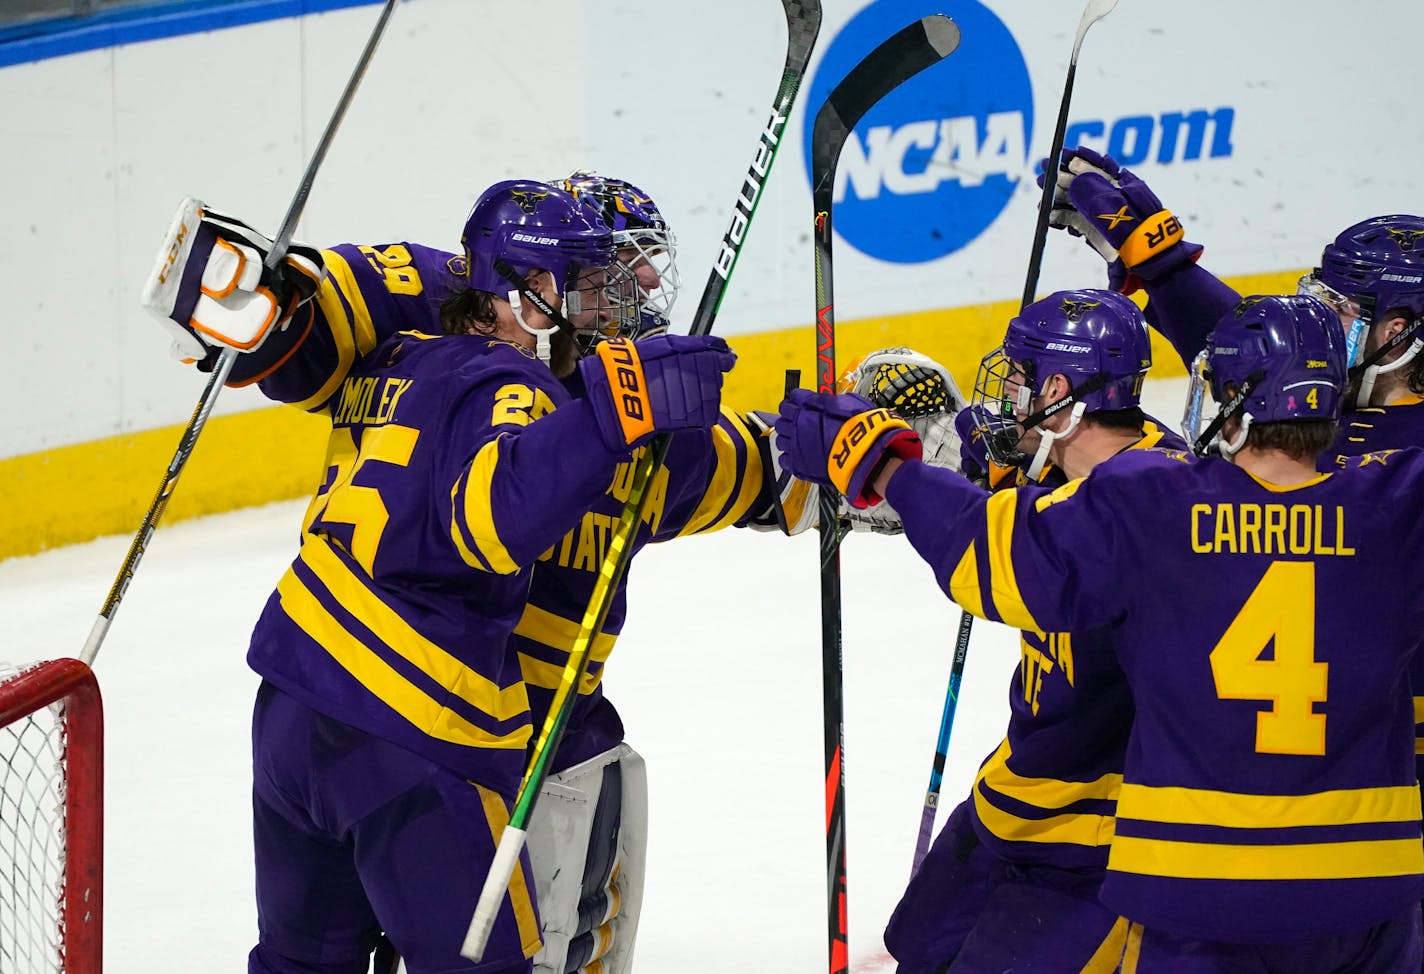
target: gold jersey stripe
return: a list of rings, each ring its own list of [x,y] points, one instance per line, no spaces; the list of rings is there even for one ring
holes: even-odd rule
[[[298,408],[309,411],[319,408],[332,397],[351,369],[356,357],[352,325],[332,278],[327,277],[318,288],[315,301],[321,311],[322,323],[331,335],[337,349],[338,361],[331,374],[311,397],[292,404]],[[327,251],[325,255],[328,260],[337,256]]]
[[[1018,491],[1005,489],[991,496],[985,507],[986,533],[991,573],[989,583],[995,607],[1002,621],[1015,628],[1042,631],[1025,603],[1018,585],[1012,557],[1012,546]]]
[[[1420,793],[1417,785],[1338,790],[1301,795],[1257,795],[1179,787],[1154,787],[1128,783],[1123,785],[1118,808],[1119,818],[1155,822],[1249,829],[1270,829],[1306,826],[1338,826],[1390,822],[1418,822],[1421,817]]]
[[[1095,952],[1081,969],[1079,974],[1113,974],[1119,970],[1119,964],[1122,959],[1129,931],[1130,923],[1126,918],[1119,917]]]
[[[279,582],[277,589],[284,612],[360,683],[394,711],[430,737],[460,746],[502,749],[525,749],[531,732],[527,726],[505,735],[495,735],[469,722],[458,714],[442,706],[400,674],[375,652],[342,627],[290,569]]]
[[[1117,800],[1120,792],[1124,787],[1121,773],[1108,773],[1090,782],[1074,782],[1057,779],[1021,776],[1012,771],[1007,764],[1012,752],[1009,740],[1005,739],[981,769],[978,778],[995,791],[1008,795],[1023,803],[1046,809],[1061,808],[1082,800]]]
[[[458,696],[473,708],[501,722],[516,718],[528,708],[527,695],[521,682],[502,688],[420,633],[393,609],[382,601],[337,556],[325,540],[316,536],[307,536],[299,556],[342,607],[393,650],[429,676],[435,682]],[[368,653],[368,649],[343,628],[322,607],[321,612],[338,628],[333,637],[345,636],[343,644],[348,641]],[[513,738],[527,735],[527,730],[498,739],[511,741],[498,746],[524,746],[512,742]]]
[[[971,541],[949,579],[948,593],[952,600],[968,612],[981,618],[985,616],[979,580],[977,553],[975,543]]]
[[[514,915],[524,957],[532,958],[542,947],[540,927],[529,890],[528,880],[522,859],[516,865],[510,881],[506,896]],[[494,792],[471,782],[478,791],[492,837],[497,847],[500,838],[509,821],[509,809],[503,798]]]
[[[1073,813],[1054,815],[1044,818],[1024,818],[998,808],[976,787],[973,794],[976,811],[981,822],[989,831],[1003,841],[1062,844],[1094,848],[1109,846],[1113,842],[1115,823],[1114,817],[1087,813]]]
[[[1396,877],[1424,873],[1424,847],[1419,838],[1282,845],[1248,845],[1202,843],[1129,837],[1118,834],[1112,843],[1108,867],[1111,871],[1177,878],[1233,880],[1321,880]]]
[[[499,574],[515,574],[520,568],[501,541],[493,519],[492,478],[498,461],[501,436],[489,442],[476,453],[466,474],[451,489],[452,506],[451,538],[462,559],[470,566],[482,570],[491,570]],[[464,537],[466,530],[478,551],[477,555],[465,542]],[[463,484],[464,500],[463,506],[455,499]]]

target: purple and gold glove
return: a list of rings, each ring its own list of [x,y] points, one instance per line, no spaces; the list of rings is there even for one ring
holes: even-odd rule
[[[623,338],[604,340],[579,365],[604,444],[614,453],[625,453],[649,440],[656,433],[708,428],[719,421],[723,374],[732,368],[737,357],[719,336],[689,336],[663,334],[650,336],[635,343]]]
[[[875,407],[871,401],[854,393],[824,394],[796,388],[782,402],[774,428],[783,466],[798,478],[838,489],[856,509],[878,504],[883,498],[873,489],[875,474],[887,459],[921,459],[922,449],[920,438],[908,424],[888,409]]]
[[[1081,147],[1065,152],[1056,175],[1056,185],[1049,224],[1084,238],[1109,264],[1109,284],[1117,292],[1130,294],[1146,283],[1197,260],[1203,247],[1184,241],[1182,225],[1143,181],[1109,157]],[[1040,162],[1039,186],[1043,185],[1047,160]]]

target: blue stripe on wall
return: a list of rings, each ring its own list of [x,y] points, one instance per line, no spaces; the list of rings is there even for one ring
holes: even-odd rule
[[[378,3],[383,0],[205,0],[180,0],[111,10],[86,17],[57,18],[0,29],[0,67],[32,62],[96,49],[165,38]]]

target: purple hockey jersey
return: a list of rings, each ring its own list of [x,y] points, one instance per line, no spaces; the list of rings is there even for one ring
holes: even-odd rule
[[[1020,632],[1021,661],[1010,682],[1010,718],[1004,741],[983,763],[974,782],[971,818],[982,842],[1002,859],[1072,868],[1103,868],[1107,862],[1127,742],[1134,714],[1131,695],[1112,648],[1112,626],[1070,633]],[[1128,449],[1186,448],[1181,439],[1150,420],[1144,424],[1144,437]],[[1044,486],[1059,486],[1065,481],[1058,467],[1047,470]]]
[[[1131,920],[1184,936],[1239,942],[1286,942],[1369,925],[1402,913],[1424,893],[1424,858],[1413,756],[1413,708],[1404,671],[1424,625],[1424,592],[1408,569],[1408,556],[1424,542],[1424,454],[1414,450],[1375,456],[1292,489],[1266,484],[1222,459],[1192,463],[1184,452],[1126,452],[1053,492],[1030,488],[985,496],[953,473],[909,462],[892,477],[886,499],[902,514],[907,536],[957,603],[978,615],[1031,630],[1076,632],[1111,626],[1113,650],[1131,688],[1135,709],[1102,901]]]
[[[314,301],[286,329],[263,344],[260,361],[243,355],[240,382],[256,381],[268,397],[337,416],[329,465],[328,482],[338,474],[341,422],[349,413],[366,413],[358,402],[343,407],[351,376],[360,374],[386,351],[376,347],[401,330],[436,331],[439,301],[463,284],[463,257],[410,243],[371,246],[342,245],[322,252],[329,272]],[[519,663],[519,672],[505,677],[524,680],[533,728],[536,737],[571,649],[601,561],[629,489],[634,456],[611,463],[597,490],[580,498],[570,519],[559,509],[543,510],[537,492],[520,514],[536,518],[548,515],[541,530],[552,530],[535,553],[519,552],[517,565],[535,564],[512,619],[507,640]],[[650,541],[720,528],[744,518],[762,489],[762,468],[753,433],[740,418],[727,411],[713,431],[678,434],[652,484],[645,520],[634,540],[635,549]],[[561,385],[541,363],[522,357],[527,374],[490,389],[493,400],[485,406],[486,420],[517,433],[538,428],[536,420],[571,401],[583,409],[577,375]],[[593,650],[557,764],[562,767],[617,742],[617,726],[581,740],[584,719],[600,702],[603,667],[624,619],[625,589],[620,585]],[[482,552],[496,571],[509,571],[513,565],[498,551]],[[467,513],[475,517],[485,502],[483,493],[465,493]],[[364,727],[331,704],[306,700],[314,708]],[[491,474],[507,461],[501,454],[484,473]],[[588,452],[585,444],[576,444],[571,452]]]
[[[1239,302],[1240,295],[1205,270],[1193,264],[1146,286],[1150,298],[1146,311],[1149,322],[1170,341],[1187,364],[1204,345],[1217,320]],[[1335,470],[1346,466],[1350,458],[1391,449],[1424,446],[1424,396],[1410,393],[1382,407],[1368,407],[1342,412],[1340,431],[1333,448],[1321,457],[1320,470]],[[1424,718],[1424,652],[1416,656],[1411,668],[1416,712]],[[1416,738],[1417,772],[1424,783],[1424,719],[1420,722]]]

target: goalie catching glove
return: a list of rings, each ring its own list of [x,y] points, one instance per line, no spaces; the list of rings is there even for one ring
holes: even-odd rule
[[[1204,248],[1184,240],[1182,224],[1161,202],[1144,181],[1109,157],[1081,147],[1065,152],[1056,174],[1056,182],[1049,224],[1083,238],[1108,262],[1110,288],[1124,294],[1132,294],[1143,284],[1196,261]],[[1040,172],[1037,185],[1042,186],[1047,173]],[[1049,160],[1041,160],[1040,168],[1045,171]]]
[[[853,392],[870,400],[875,405],[891,409],[921,437],[925,463],[957,470],[960,456],[960,435],[954,426],[955,415],[967,402],[950,372],[938,362],[907,347],[893,347],[874,351],[855,359],[836,383],[839,392]],[[777,480],[777,525],[752,522],[754,529],[778,528],[791,535],[814,528],[819,517],[813,484],[794,477],[783,469],[782,457],[767,436],[776,416],[754,413],[748,418],[763,435],[764,462]],[[852,529],[899,535],[903,530],[898,514],[886,502],[869,507],[854,507],[842,500],[840,516]]]
[[[192,197],[183,199],[141,294],[141,306],[158,316],[172,336],[174,356],[186,361],[210,362],[210,349],[232,348],[242,352],[256,351],[273,331],[284,326],[301,304],[312,298],[326,271],[319,250],[292,241],[282,262],[273,270],[263,265],[275,243],[243,222],[212,210]]]

